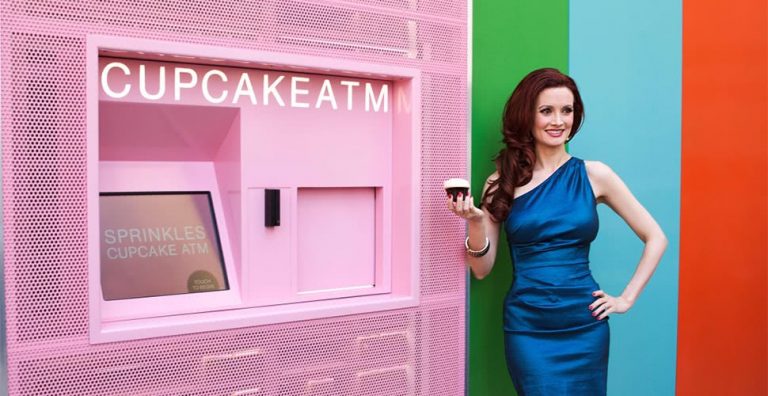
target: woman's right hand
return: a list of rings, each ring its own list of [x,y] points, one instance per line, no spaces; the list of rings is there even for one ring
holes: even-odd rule
[[[482,250],[485,243],[488,243],[489,248],[486,254],[480,257],[473,257],[467,254],[466,261],[471,268],[472,272],[477,279],[482,279],[490,273],[495,261],[498,240],[500,229],[500,224],[493,221],[492,215],[485,209],[481,209],[475,206],[473,198],[469,192],[467,196],[459,195],[454,203],[452,197],[448,196],[446,202],[450,211],[462,218],[467,220],[467,233],[468,237],[465,242],[466,246],[475,251]],[[494,177],[497,178],[499,174],[495,173],[487,179],[484,187],[483,194],[487,192],[488,188]]]
[[[455,203],[450,195],[448,195],[447,202],[449,210],[458,216],[472,222],[481,222],[486,215],[483,211],[474,205],[474,197],[470,195],[464,196],[460,192]]]

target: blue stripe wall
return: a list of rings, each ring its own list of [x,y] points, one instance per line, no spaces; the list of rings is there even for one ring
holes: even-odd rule
[[[670,241],[669,247],[655,275],[631,311],[625,315],[614,315],[611,320],[611,344],[609,374],[609,395],[674,395],[675,386],[678,280],[681,141],[681,80],[682,0],[650,0],[639,2],[592,0],[570,2],[569,49],[569,71],[579,85],[586,106],[586,121],[582,130],[569,146],[576,157],[603,161],[613,168],[661,225]],[[608,294],[620,294],[632,275],[642,250],[642,243],[618,216],[602,204],[599,211],[602,228],[591,252],[593,275]]]

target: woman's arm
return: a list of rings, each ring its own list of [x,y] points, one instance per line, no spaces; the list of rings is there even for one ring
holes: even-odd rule
[[[617,297],[610,296],[601,290],[596,291],[592,294],[598,299],[589,307],[593,310],[593,316],[602,319],[611,313],[623,313],[630,309],[650,279],[658,264],[668,244],[667,239],[660,227],[650,214],[638,201],[619,177],[605,164],[595,161],[587,161],[585,166],[598,203],[605,203],[619,215],[645,244],[641,258],[633,275],[621,295]]]
[[[467,261],[474,275],[478,279],[482,279],[490,273],[494,264],[496,255],[499,236],[500,224],[493,221],[489,212],[484,208],[481,210],[474,205],[474,196],[464,197],[460,195],[456,203],[448,196],[448,206],[451,211],[457,215],[467,220],[468,230],[468,244],[471,250],[481,250],[485,245],[487,236],[490,245],[489,250],[486,254],[480,257],[474,257],[467,255]],[[490,182],[498,178],[498,173],[493,173],[486,181],[483,191],[483,197],[489,186]]]

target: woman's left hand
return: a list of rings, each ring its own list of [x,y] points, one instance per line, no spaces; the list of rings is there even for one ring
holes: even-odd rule
[[[631,308],[632,303],[623,297],[614,297],[607,294],[601,290],[597,290],[591,294],[597,298],[588,308],[593,311],[592,314],[598,320],[602,320],[610,314],[613,313],[625,313]]]

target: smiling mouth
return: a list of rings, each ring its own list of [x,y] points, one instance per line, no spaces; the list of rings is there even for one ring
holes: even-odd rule
[[[564,131],[564,129],[557,129],[555,130],[545,130],[545,132],[549,135],[553,137],[560,137],[563,135]]]

